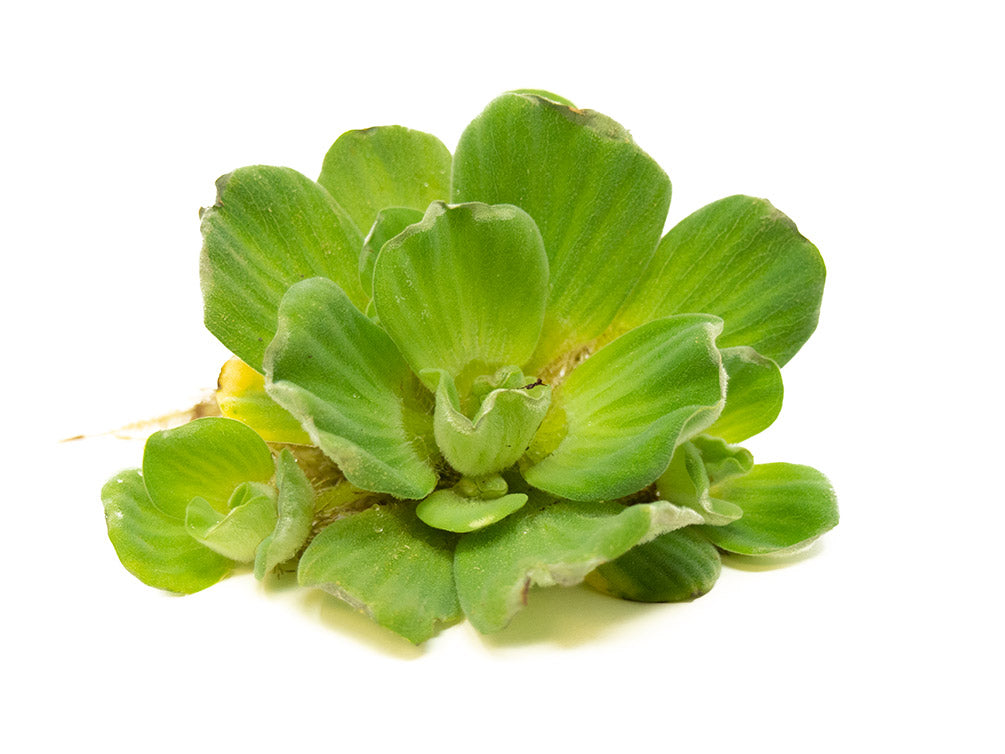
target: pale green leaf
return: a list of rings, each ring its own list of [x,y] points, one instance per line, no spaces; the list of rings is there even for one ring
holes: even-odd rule
[[[149,586],[180,593],[194,593],[214,584],[228,574],[234,564],[198,543],[187,534],[183,520],[165,513],[152,504],[139,470],[130,470],[113,477],[103,488],[101,493],[109,537],[123,566],[138,579]]]
[[[780,369],[775,362],[757,353],[753,348],[741,347],[721,349],[728,380],[726,406],[717,421],[707,430],[707,434],[717,436],[731,443],[741,442],[761,432],[773,423],[781,410],[783,398],[783,385]]]
[[[186,509],[185,527],[190,536],[198,542],[223,556],[236,562],[249,563],[255,559],[256,550],[265,537],[273,531],[277,521],[276,490],[272,486],[259,483],[246,482],[236,488],[228,504],[228,510],[222,513],[214,508],[202,497],[194,497]]]
[[[373,620],[415,643],[420,643],[432,637],[442,625],[453,623],[462,617],[455,590],[452,565],[455,535],[428,527],[416,518],[413,503],[393,503],[371,507],[364,511],[337,519],[315,537],[300,559],[298,578],[301,585],[322,588],[370,616]]]
[[[388,207],[404,207],[424,211],[433,200],[448,200],[451,159],[449,151],[435,136],[399,126],[384,126],[346,132],[336,140],[326,155],[318,182],[325,187],[364,232],[372,226],[379,210]]]
[[[753,468],[753,455],[747,450],[739,446],[730,444],[720,438],[702,434],[691,439],[690,443],[700,452],[702,463],[711,485],[715,485],[729,478],[742,475],[747,473]]]
[[[366,295],[373,297],[373,272],[378,254],[385,243],[409,226],[422,220],[424,213],[415,209],[399,207],[390,207],[379,211],[373,225],[365,239],[359,260],[360,280]],[[367,316],[371,315],[368,309]]]
[[[430,419],[416,402],[412,373],[385,332],[356,309],[336,284],[318,277],[292,286],[280,306],[277,334],[265,357],[266,387],[270,396],[298,419],[312,440],[337,465],[348,480],[358,487],[404,498],[421,499],[434,489],[437,478],[422,432],[427,431],[432,445]]]
[[[733,503],[712,497],[710,493],[710,476],[703,459],[701,450],[692,442],[685,442],[677,448],[666,470],[657,480],[656,485],[661,498],[692,509],[701,515],[705,524],[722,525],[735,520],[742,515],[742,510]]]
[[[356,306],[365,307],[366,301],[358,276],[358,256],[362,241],[361,233],[325,189],[290,168],[256,166],[239,169],[217,180],[218,195],[216,203],[202,212],[203,247],[200,267],[206,326],[224,345],[251,367],[261,371],[263,353],[275,333],[277,308],[285,292],[295,282],[315,276],[327,277],[339,284]]]
[[[601,565],[586,577],[586,583],[600,591],[624,599],[646,602],[679,602],[690,601],[707,593],[715,585],[721,570],[721,559],[715,547],[690,526],[660,536],[649,542],[633,548],[617,559]]]
[[[216,398],[221,414],[226,417],[240,421],[248,425],[267,442],[298,444],[309,444],[310,440],[296,419],[267,395],[263,376],[235,356],[226,362],[221,370]]]
[[[818,471],[810,467],[784,463],[758,464],[746,475],[732,478],[712,488],[712,495],[732,502],[743,510],[743,517],[725,526],[717,527],[701,527],[701,533],[720,549],[744,555],[760,555],[789,549],[809,543],[836,525],[839,519],[835,494],[827,478]]]
[[[212,508],[222,513],[228,511],[228,502],[236,487],[244,482],[268,482],[274,475],[274,463],[268,446],[253,430],[241,422],[222,417],[205,417],[175,428],[154,433],[146,442],[143,459],[143,474],[147,490],[155,505],[165,513],[179,519],[184,519],[190,501],[196,497],[204,498]]]
[[[614,502],[598,503],[552,502],[545,494],[533,492],[529,503],[520,510],[492,526],[464,535],[457,545],[454,569],[460,603],[472,624],[483,634],[503,629],[524,604],[531,586],[569,586],[579,583],[597,566],[621,556],[631,548],[664,533],[702,521],[696,513],[662,501],[625,507]]]
[[[493,101],[464,131],[455,156],[452,182],[452,200],[513,204],[527,211],[540,227],[550,266],[550,290],[544,331],[531,367],[536,371],[564,353],[602,334],[649,263],[663,228],[671,194],[670,180],[658,165],[636,145],[623,127],[602,114],[565,105],[551,94],[507,93]]]
[[[654,321],[616,339],[579,365],[553,393],[552,406],[525,459],[524,476],[531,485],[563,497],[578,500],[612,499],[631,494],[656,480],[666,468],[677,445],[706,428],[717,417],[723,405],[725,376],[714,340],[722,324],[712,316],[686,315]]]
[[[765,200],[740,195],[718,200],[684,219],[664,236],[648,269],[614,324],[616,332],[635,327],[649,320],[679,313],[700,312],[718,315],[726,322],[718,343],[719,347],[749,346],[783,366],[797,351],[816,327],[825,277],[824,263],[815,246],[802,236],[792,221]]]
[[[475,377],[494,372],[502,366],[523,364],[534,350],[540,331],[548,289],[547,259],[539,232],[530,216],[516,207],[473,204],[450,206],[438,202],[431,205],[422,220],[388,241],[379,254],[374,271],[374,299],[379,319],[415,372],[442,369],[460,380],[458,386],[463,395]]]
[[[521,508],[526,502],[528,498],[526,494],[520,493],[507,494],[490,499],[473,498],[458,494],[454,489],[441,489],[434,492],[417,506],[416,512],[420,520],[430,526],[452,532],[463,533],[474,531],[495,523]]]
[[[284,448],[276,460],[276,485],[278,489],[277,511],[278,517],[274,530],[260,543],[255,555],[254,573],[257,578],[261,579],[278,565],[294,557],[307,541],[311,528],[314,510],[314,492],[307,477],[298,465],[292,453]]]

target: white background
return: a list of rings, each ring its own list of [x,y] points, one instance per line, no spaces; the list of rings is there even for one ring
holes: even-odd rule
[[[0,749],[11,751],[77,750],[90,742],[100,751],[345,750],[625,751],[641,746],[670,751],[1001,751],[1002,637],[1001,349],[1003,264],[1002,27],[994,3],[552,3],[538,2],[377,4],[23,3],[0,12],[0,183],[3,313],[4,572]],[[775,427],[747,444],[759,460],[803,462],[827,472],[839,494],[843,523],[804,561],[765,573],[726,569],[712,593],[690,605],[648,606],[612,601],[583,589],[539,591],[506,632],[486,638],[462,624],[417,649],[319,593],[259,584],[246,572],[193,597],[174,598],[145,587],[121,568],[105,533],[98,490],[113,472],[140,464],[141,444],[105,437],[57,445],[59,437],[101,432],[189,405],[215,378],[226,351],[201,327],[197,207],[213,203],[215,177],[247,163],[281,164],[316,177],[326,148],[344,130],[394,122],[435,133],[452,149],[464,126],[497,93],[517,87],[547,88],[618,119],[669,173],[675,188],[670,223],[721,196],[743,192],[770,198],[820,247],[829,269],[819,330],[786,370],[786,405]]]

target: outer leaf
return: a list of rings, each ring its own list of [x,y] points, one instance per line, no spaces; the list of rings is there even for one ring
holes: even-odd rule
[[[726,324],[718,346],[750,346],[782,366],[796,353],[816,327],[825,277],[824,263],[815,246],[803,237],[792,221],[765,200],[742,196],[734,196],[711,203],[683,220],[665,235],[646,273],[617,319],[616,328],[620,332],[658,317],[687,312],[704,312],[720,316]]]
[[[240,421],[251,427],[266,441],[278,443],[309,444],[310,440],[296,419],[268,396],[265,390],[264,377],[234,356],[226,362],[221,370],[216,398],[221,413],[226,417]]]
[[[780,551],[807,544],[838,524],[838,510],[834,491],[825,476],[811,467],[782,463],[756,465],[747,475],[728,480],[712,488],[712,494],[738,505],[743,511],[743,517],[723,527],[701,527],[701,533],[720,549],[741,554],[756,555]]]
[[[277,512],[278,518],[274,530],[261,543],[256,552],[254,569],[256,578],[261,579],[278,565],[294,557],[305,544],[310,533],[314,509],[314,492],[306,475],[300,468],[289,449],[283,449],[276,462],[276,483],[278,490]]]
[[[649,156],[636,146],[627,131],[605,115],[556,102],[553,94],[545,97],[529,92],[506,94],[493,101],[463,133],[455,157],[452,182],[453,200],[512,204],[523,208],[535,219],[543,237],[551,271],[547,318],[532,368],[538,369],[559,355],[597,337],[610,322],[650,260],[665,222],[671,191],[669,178]]]
[[[690,526],[662,535],[651,541],[633,548],[617,559],[600,566],[586,577],[586,583],[602,592],[624,599],[647,602],[677,602],[690,601],[707,593],[715,585],[721,570],[721,561],[717,549]]]
[[[185,594],[197,592],[216,583],[231,571],[231,562],[199,544],[186,533],[183,520],[166,514],[154,506],[147,492],[141,473],[137,470],[130,470],[113,477],[102,489],[102,498],[109,537],[123,566],[141,581],[149,586]]]
[[[450,489],[441,489],[434,492],[417,506],[416,512],[420,520],[435,528],[458,533],[465,533],[477,530],[497,522],[519,509],[527,502],[528,496],[522,493],[507,494],[491,499],[468,498]]]
[[[599,565],[619,557],[633,547],[658,535],[702,520],[694,512],[663,501],[626,507],[616,503],[584,503],[562,502],[551,504],[546,496],[532,492],[532,503],[493,526],[463,536],[458,543],[454,569],[460,603],[472,624],[481,632],[487,633],[503,629],[524,604],[530,586],[573,585],[581,582],[587,574]]]
[[[449,199],[450,153],[436,136],[398,126],[385,126],[347,132],[338,138],[326,155],[319,181],[347,211],[359,228],[364,231],[372,226],[379,210],[388,207],[405,207],[423,211],[432,201]]]
[[[333,460],[351,483],[364,489],[415,499],[426,497],[438,480],[416,425],[424,420],[420,408],[412,405],[412,373],[385,332],[356,309],[342,291],[333,282],[316,277],[291,287],[280,307],[278,333],[265,356],[266,388],[270,396],[299,420],[314,444]]]
[[[391,207],[380,210],[373,225],[365,239],[359,262],[360,280],[366,295],[373,297],[373,272],[378,254],[385,243],[409,226],[422,220],[424,212],[414,209],[399,207]]]
[[[319,587],[369,615],[373,620],[415,643],[420,643],[432,637],[441,625],[455,622],[462,617],[454,585],[452,564],[455,536],[426,526],[416,518],[413,504],[393,503],[374,506],[360,513],[338,519],[324,529],[310,544],[300,559],[298,578],[301,585]]]
[[[781,410],[783,398],[783,384],[780,370],[777,364],[748,347],[722,348],[723,363],[728,375],[727,400],[723,412],[713,425],[707,430],[708,434],[720,437],[731,443],[741,442],[761,432],[773,423]]]
[[[677,445],[711,424],[721,410],[724,398],[725,376],[714,340],[722,324],[712,316],[686,315],[651,322],[618,338],[577,367],[554,392],[550,412],[530,447],[523,475],[532,486],[575,500],[613,499],[635,492],[656,480],[665,470]]]
[[[218,512],[202,497],[193,498],[186,510],[185,529],[192,538],[214,551],[232,560],[243,563],[252,563],[259,545],[274,528],[277,520],[276,501],[276,490],[270,486],[257,483],[244,483],[237,488],[229,503],[230,510],[225,513]]]
[[[433,203],[422,221],[385,243],[374,269],[374,298],[379,319],[417,375],[428,369],[444,369],[454,377],[466,376],[459,386],[463,394],[475,376],[491,373],[503,366],[524,363],[534,350],[540,331],[547,296],[548,266],[542,240],[533,220],[518,207],[469,204],[455,206]]]
[[[217,203],[202,212],[203,251],[200,266],[206,326],[224,345],[254,369],[261,370],[264,351],[275,333],[277,308],[285,292],[294,282],[319,275],[335,281],[358,307],[365,307],[366,299],[358,278],[358,253],[363,240],[358,229],[325,189],[289,168],[255,166],[240,169],[217,180]]]
[[[155,505],[165,513],[178,519],[184,519],[189,502],[196,497],[204,498],[212,508],[222,513],[228,511],[228,501],[237,486],[246,481],[268,482],[274,474],[274,464],[268,446],[251,428],[235,420],[217,417],[205,417],[173,429],[154,433],[146,442],[143,460],[143,474],[147,489]]]

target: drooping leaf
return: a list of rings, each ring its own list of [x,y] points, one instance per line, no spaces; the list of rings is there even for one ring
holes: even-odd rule
[[[278,565],[294,557],[305,544],[310,533],[314,508],[314,492],[307,477],[298,465],[292,453],[284,448],[276,460],[276,484],[278,491],[277,509],[278,517],[274,530],[262,541],[256,551],[254,569],[256,578],[261,579]]]
[[[513,465],[523,455],[547,412],[551,396],[551,388],[545,385],[533,384],[517,388],[497,388],[485,396],[473,417],[469,418],[462,412],[453,377],[442,371],[436,393],[436,404],[434,414],[434,434],[439,448],[452,468],[467,476],[479,476],[498,472]]]
[[[527,91],[506,94],[493,101],[463,132],[455,156],[452,181],[452,200],[513,204],[527,211],[541,229],[550,269],[550,288],[545,325],[531,368],[536,371],[559,355],[597,337],[609,323],[648,264],[663,228],[671,195],[670,181],[660,167],[634,143],[626,130],[610,118],[592,111],[574,108],[552,95],[541,96]]]
[[[720,316],[726,324],[718,342],[720,347],[749,346],[783,366],[799,349],[816,327],[825,277],[824,263],[816,247],[799,233],[794,223],[766,200],[738,195],[719,200],[693,213],[669,231],[662,240],[649,268],[616,320],[615,330],[622,331],[659,317],[688,312],[702,312]]]
[[[507,494],[489,499],[465,497],[452,489],[436,490],[416,507],[417,515],[421,521],[435,528],[458,533],[471,532],[497,522],[519,509],[525,504],[528,498],[526,494],[520,493]]]
[[[183,521],[190,501],[197,496],[205,499],[213,509],[224,514],[228,509],[228,502],[236,487],[244,482],[268,482],[274,474],[274,463],[268,447],[255,431],[239,421],[218,417],[205,417],[175,428],[154,433],[146,442],[143,459],[143,475],[146,487],[155,505],[167,514]]]
[[[358,276],[358,257],[363,235],[326,190],[304,176],[288,168],[253,166],[237,170],[217,180],[218,195],[216,203],[202,212],[203,247],[200,270],[207,328],[229,349],[251,367],[261,371],[264,351],[275,333],[277,308],[288,287],[298,281],[318,275],[335,281],[357,307],[365,307],[366,301]]]
[[[267,442],[299,444],[309,444],[310,440],[296,419],[267,395],[263,376],[235,356],[226,362],[221,370],[216,398],[221,413],[226,417],[240,421],[251,427]]]
[[[141,473],[136,469],[114,476],[102,489],[102,498],[109,537],[123,566],[146,585],[170,591],[187,594],[196,592],[216,583],[230,572],[233,563],[198,543],[187,534],[183,520],[165,513],[154,505],[149,496]]]
[[[748,347],[721,348],[723,361],[728,377],[727,398],[725,407],[721,415],[707,431],[709,435],[720,437],[730,443],[739,443],[761,432],[773,423],[781,409],[783,397],[783,384],[780,370],[777,364]]]
[[[254,560],[256,551],[261,542],[273,531],[277,521],[276,490],[272,486],[259,483],[247,482],[238,486],[231,497],[226,513],[216,510],[202,497],[193,498],[186,510],[185,527],[190,536],[198,542],[225,557],[240,563],[249,563]]]
[[[427,526],[416,518],[413,503],[392,503],[372,507],[362,512],[337,519],[314,538],[300,559],[298,577],[300,585],[322,588],[370,616],[375,621],[415,643],[420,643],[433,636],[442,625],[453,623],[462,617],[454,584],[452,564],[456,536]]]
[[[373,293],[373,272],[377,256],[385,243],[409,226],[422,220],[424,213],[415,209],[400,207],[390,207],[379,211],[373,225],[365,239],[360,256],[359,266],[361,283],[366,294],[372,297]]]
[[[431,428],[423,407],[415,405],[411,371],[386,333],[357,310],[335,283],[318,277],[294,285],[284,298],[280,308],[277,334],[265,357],[267,394],[298,419],[312,440],[337,465],[348,480],[358,487],[403,498],[421,499],[433,490],[437,479],[422,432],[428,432],[428,442],[432,445]]]
[[[651,541],[633,548],[617,559],[601,565],[586,577],[586,583],[600,591],[623,599],[646,602],[682,602],[696,599],[711,590],[718,578],[721,570],[721,560],[716,548],[690,526],[659,536]]]
[[[725,526],[702,526],[700,532],[720,549],[746,555],[768,554],[808,544],[838,523],[838,512],[835,494],[827,478],[812,467],[784,463],[756,464],[748,474],[730,479],[712,488],[712,495],[732,502],[743,510],[742,518]]]
[[[623,335],[580,364],[553,393],[551,409],[529,450],[523,470],[525,478],[533,486],[573,500],[614,499],[635,492],[656,480],[665,470],[677,445],[710,425],[721,411],[726,379],[714,341],[721,324],[716,318],[700,315],[686,315],[654,321]]]
[[[481,632],[488,633],[504,628],[526,602],[530,586],[575,585],[597,566],[621,556],[631,548],[664,533],[701,521],[696,513],[664,501],[628,506],[612,502],[598,503],[553,502],[545,495],[532,491],[531,501],[520,510],[492,526],[462,536],[457,546],[454,569],[460,603],[472,624]]]
[[[319,182],[350,215],[357,226],[364,232],[372,226],[379,210],[389,207],[404,207],[424,211],[432,201],[448,199],[451,159],[449,151],[436,136],[398,126],[385,126],[350,131],[339,137],[326,154]]]
[[[539,232],[530,216],[513,206],[490,206],[479,203],[450,206],[438,202],[431,205],[420,223],[414,225],[384,244],[374,270],[374,299],[379,319],[416,373],[440,368],[464,383],[458,386],[464,394],[471,380],[507,365],[520,365],[530,357],[539,336],[547,296],[548,276],[547,259]]]
[[[661,498],[696,511],[706,523],[719,526],[733,521],[742,516],[742,510],[733,503],[712,497],[710,493],[710,476],[703,460],[701,450],[692,442],[685,442],[677,448],[666,470],[657,480],[656,485]]]

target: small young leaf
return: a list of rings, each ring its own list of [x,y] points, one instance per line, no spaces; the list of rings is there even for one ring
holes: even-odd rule
[[[718,578],[721,570],[721,559],[715,547],[690,526],[660,536],[649,542],[633,548],[617,559],[601,565],[586,577],[585,582],[597,590],[622,599],[646,602],[682,602],[696,599],[711,590]]]
[[[420,499],[432,492],[438,477],[415,427],[425,421],[432,445],[431,428],[421,407],[413,406],[410,370],[385,332],[357,310],[335,283],[317,277],[292,286],[280,305],[277,335],[265,356],[267,394],[298,419],[314,443],[338,465],[345,477],[358,487],[403,498]]]
[[[229,510],[225,513],[216,510],[202,497],[194,497],[187,507],[185,522],[186,531],[198,542],[229,559],[242,563],[252,562],[259,545],[275,527],[277,518],[275,489],[268,485],[248,482],[237,486],[228,504]]]
[[[783,397],[783,385],[780,369],[774,361],[762,356],[749,346],[721,349],[723,361],[728,377],[727,396],[725,408],[714,424],[706,430],[707,434],[722,438],[730,443],[739,443],[761,432],[772,424],[781,410]]]
[[[265,442],[248,426],[231,418],[205,417],[175,428],[154,433],[146,442],[143,459],[143,475],[146,487],[155,505],[165,513],[179,519],[184,519],[190,501],[196,497],[204,498],[212,508],[221,513],[228,511],[228,502],[237,486],[246,481],[267,482],[274,476],[274,465],[271,453]]]
[[[526,494],[518,493],[508,494],[490,499],[470,498],[459,494],[451,489],[442,489],[436,491],[419,503],[416,510],[417,516],[426,524],[435,528],[458,533],[465,533],[477,530],[499,521],[522,507],[528,499]]]
[[[726,379],[714,341],[722,322],[705,315],[684,315],[651,322],[616,339],[578,366],[554,392],[550,413],[532,443],[523,469],[526,480],[535,487],[574,500],[615,499],[635,492],[656,480],[665,470],[677,445],[710,425],[722,409]]]
[[[715,525],[722,525],[735,520],[742,515],[742,510],[732,503],[714,498],[710,494],[710,476],[703,460],[701,450],[692,442],[685,442],[677,448],[666,470],[655,483],[661,498],[691,509],[702,516],[704,523]]]
[[[701,461],[711,485],[716,485],[732,477],[745,475],[753,468],[753,455],[747,450],[739,446],[729,444],[720,438],[703,434],[693,437],[690,442],[701,454]]]
[[[267,442],[298,444],[309,444],[310,440],[296,419],[267,395],[263,376],[234,356],[224,364],[219,377],[219,385],[216,395],[217,403],[223,416],[240,421],[248,425]]]
[[[217,180],[218,194],[216,203],[202,212],[202,231],[204,239],[200,271],[205,307],[205,325],[227,348],[254,369],[261,370],[264,351],[275,333],[277,308],[287,289],[295,282],[318,275],[335,281],[357,307],[365,307],[366,299],[358,278],[358,257],[363,235],[325,189],[292,169],[256,165],[238,170]]]
[[[417,644],[432,637],[441,625],[455,622],[462,617],[454,583],[452,565],[455,535],[428,527],[416,518],[413,503],[391,503],[384,505],[376,505],[362,512],[337,519],[314,538],[300,559],[298,577],[300,585],[322,588],[370,616],[373,620]]]
[[[102,498],[109,537],[123,566],[138,579],[147,585],[174,592],[188,594],[196,592],[216,583],[230,572],[233,563],[198,543],[187,534],[183,519],[168,515],[154,505],[149,496],[141,474],[138,470],[130,470],[113,477],[102,489]]]
[[[254,570],[256,578],[261,579],[278,565],[294,557],[306,542],[310,533],[314,508],[314,492],[309,481],[288,449],[283,449],[276,461],[276,485],[278,489],[277,511],[278,517],[274,530],[261,542],[256,551]]]
[[[746,475],[730,479],[712,488],[712,495],[732,502],[743,510],[743,517],[725,526],[708,526],[700,528],[701,533],[720,549],[744,555],[766,554],[807,544],[838,524],[838,510],[833,489],[824,475],[810,467],[784,463],[758,464]]]
[[[424,211],[432,201],[448,199],[451,158],[449,151],[436,136],[398,126],[384,126],[346,132],[338,138],[326,154],[319,182],[352,217],[356,225],[364,232],[373,225],[379,210],[388,207],[404,207]]]

